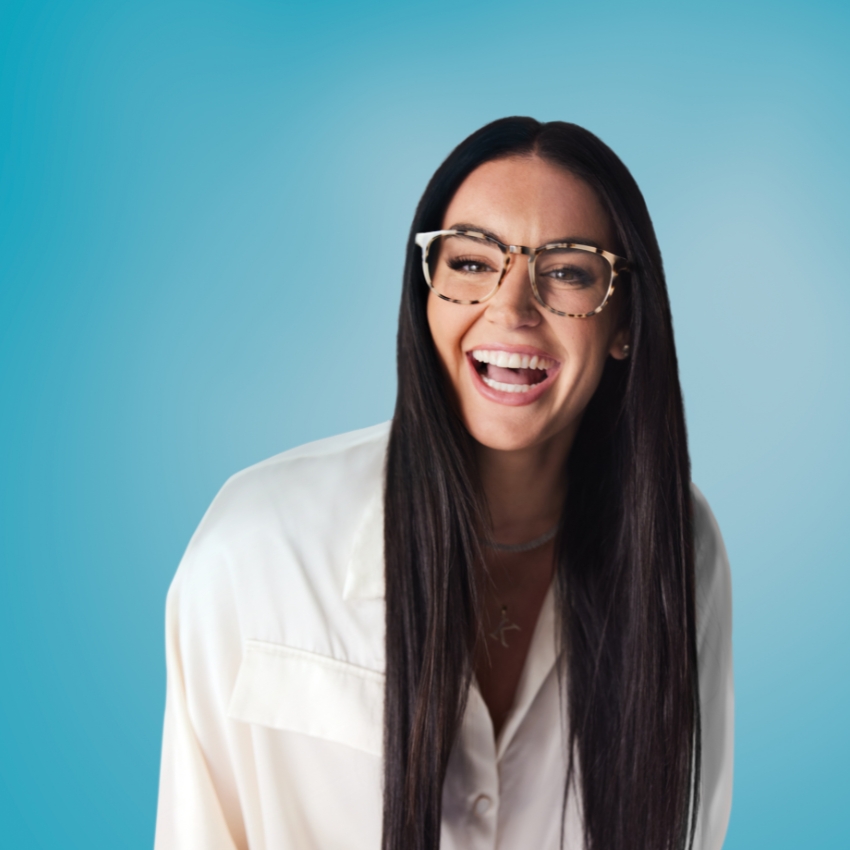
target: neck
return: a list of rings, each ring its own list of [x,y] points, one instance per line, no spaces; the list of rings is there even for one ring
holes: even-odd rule
[[[482,485],[490,510],[493,538],[499,542],[511,544],[527,542],[551,529],[560,519],[566,489],[563,471],[576,429],[569,429],[542,443],[513,451],[495,450],[482,445],[478,447],[478,462]]]

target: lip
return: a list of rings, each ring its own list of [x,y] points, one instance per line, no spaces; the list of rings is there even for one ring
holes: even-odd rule
[[[517,345],[509,345],[494,343],[478,344],[464,353],[471,373],[474,386],[482,396],[491,401],[508,406],[522,406],[530,404],[536,401],[547,391],[554,381],[561,367],[561,362],[547,352],[533,346]],[[488,386],[482,379],[476,368],[476,362],[472,355],[475,350],[496,350],[525,355],[543,357],[554,362],[554,367],[548,370],[546,378],[525,393],[511,393],[498,390]]]

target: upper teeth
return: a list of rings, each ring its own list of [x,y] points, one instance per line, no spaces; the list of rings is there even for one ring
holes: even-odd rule
[[[494,365],[503,368],[515,368],[548,370],[554,366],[554,362],[543,357],[524,355],[498,350],[474,350],[471,355],[477,361]]]

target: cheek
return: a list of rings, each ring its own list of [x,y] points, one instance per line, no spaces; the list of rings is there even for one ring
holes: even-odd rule
[[[430,330],[440,360],[449,373],[454,373],[462,359],[461,352],[462,339],[468,327],[462,307],[447,302],[430,293],[427,304],[427,316]]]
[[[616,316],[611,312],[605,310],[602,314],[586,319],[576,319],[574,325],[570,326],[574,347],[591,371],[600,370],[607,358],[613,341]]]
[[[563,324],[558,327],[558,334],[559,340],[568,358],[573,361],[578,369],[583,372],[586,368],[593,369],[596,362],[606,356],[609,345],[610,329],[609,322],[601,321],[603,317],[600,315],[589,319],[562,319]]]
[[[432,339],[440,359],[445,367],[445,344],[444,340],[446,335],[446,324],[439,305],[439,301],[431,292],[428,297],[427,306],[427,317]]]
[[[578,407],[583,408],[589,401],[597,387],[607,360],[610,346],[611,326],[610,322],[592,323],[594,324],[571,326],[569,336],[562,338],[566,356],[562,385],[562,401],[570,400],[568,404],[570,408]],[[587,320],[574,320],[578,322]]]

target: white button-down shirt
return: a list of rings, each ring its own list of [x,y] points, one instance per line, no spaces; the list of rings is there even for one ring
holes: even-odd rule
[[[191,541],[170,589],[167,605],[167,692],[156,842],[157,850],[337,850],[374,850],[380,846],[382,815],[382,723],[384,668],[383,467],[389,430],[386,424],[296,448],[230,478],[212,504]],[[551,589],[541,611],[511,712],[496,739],[486,705],[474,684],[444,782],[442,850],[554,850],[559,844],[565,765],[564,729],[555,664],[556,613]],[[703,731],[702,803],[696,846],[702,850],[720,850],[731,806],[733,719],[730,575],[721,536],[704,498],[694,489],[696,521],[698,642]],[[582,847],[578,796],[571,793],[565,829],[565,848]]]

